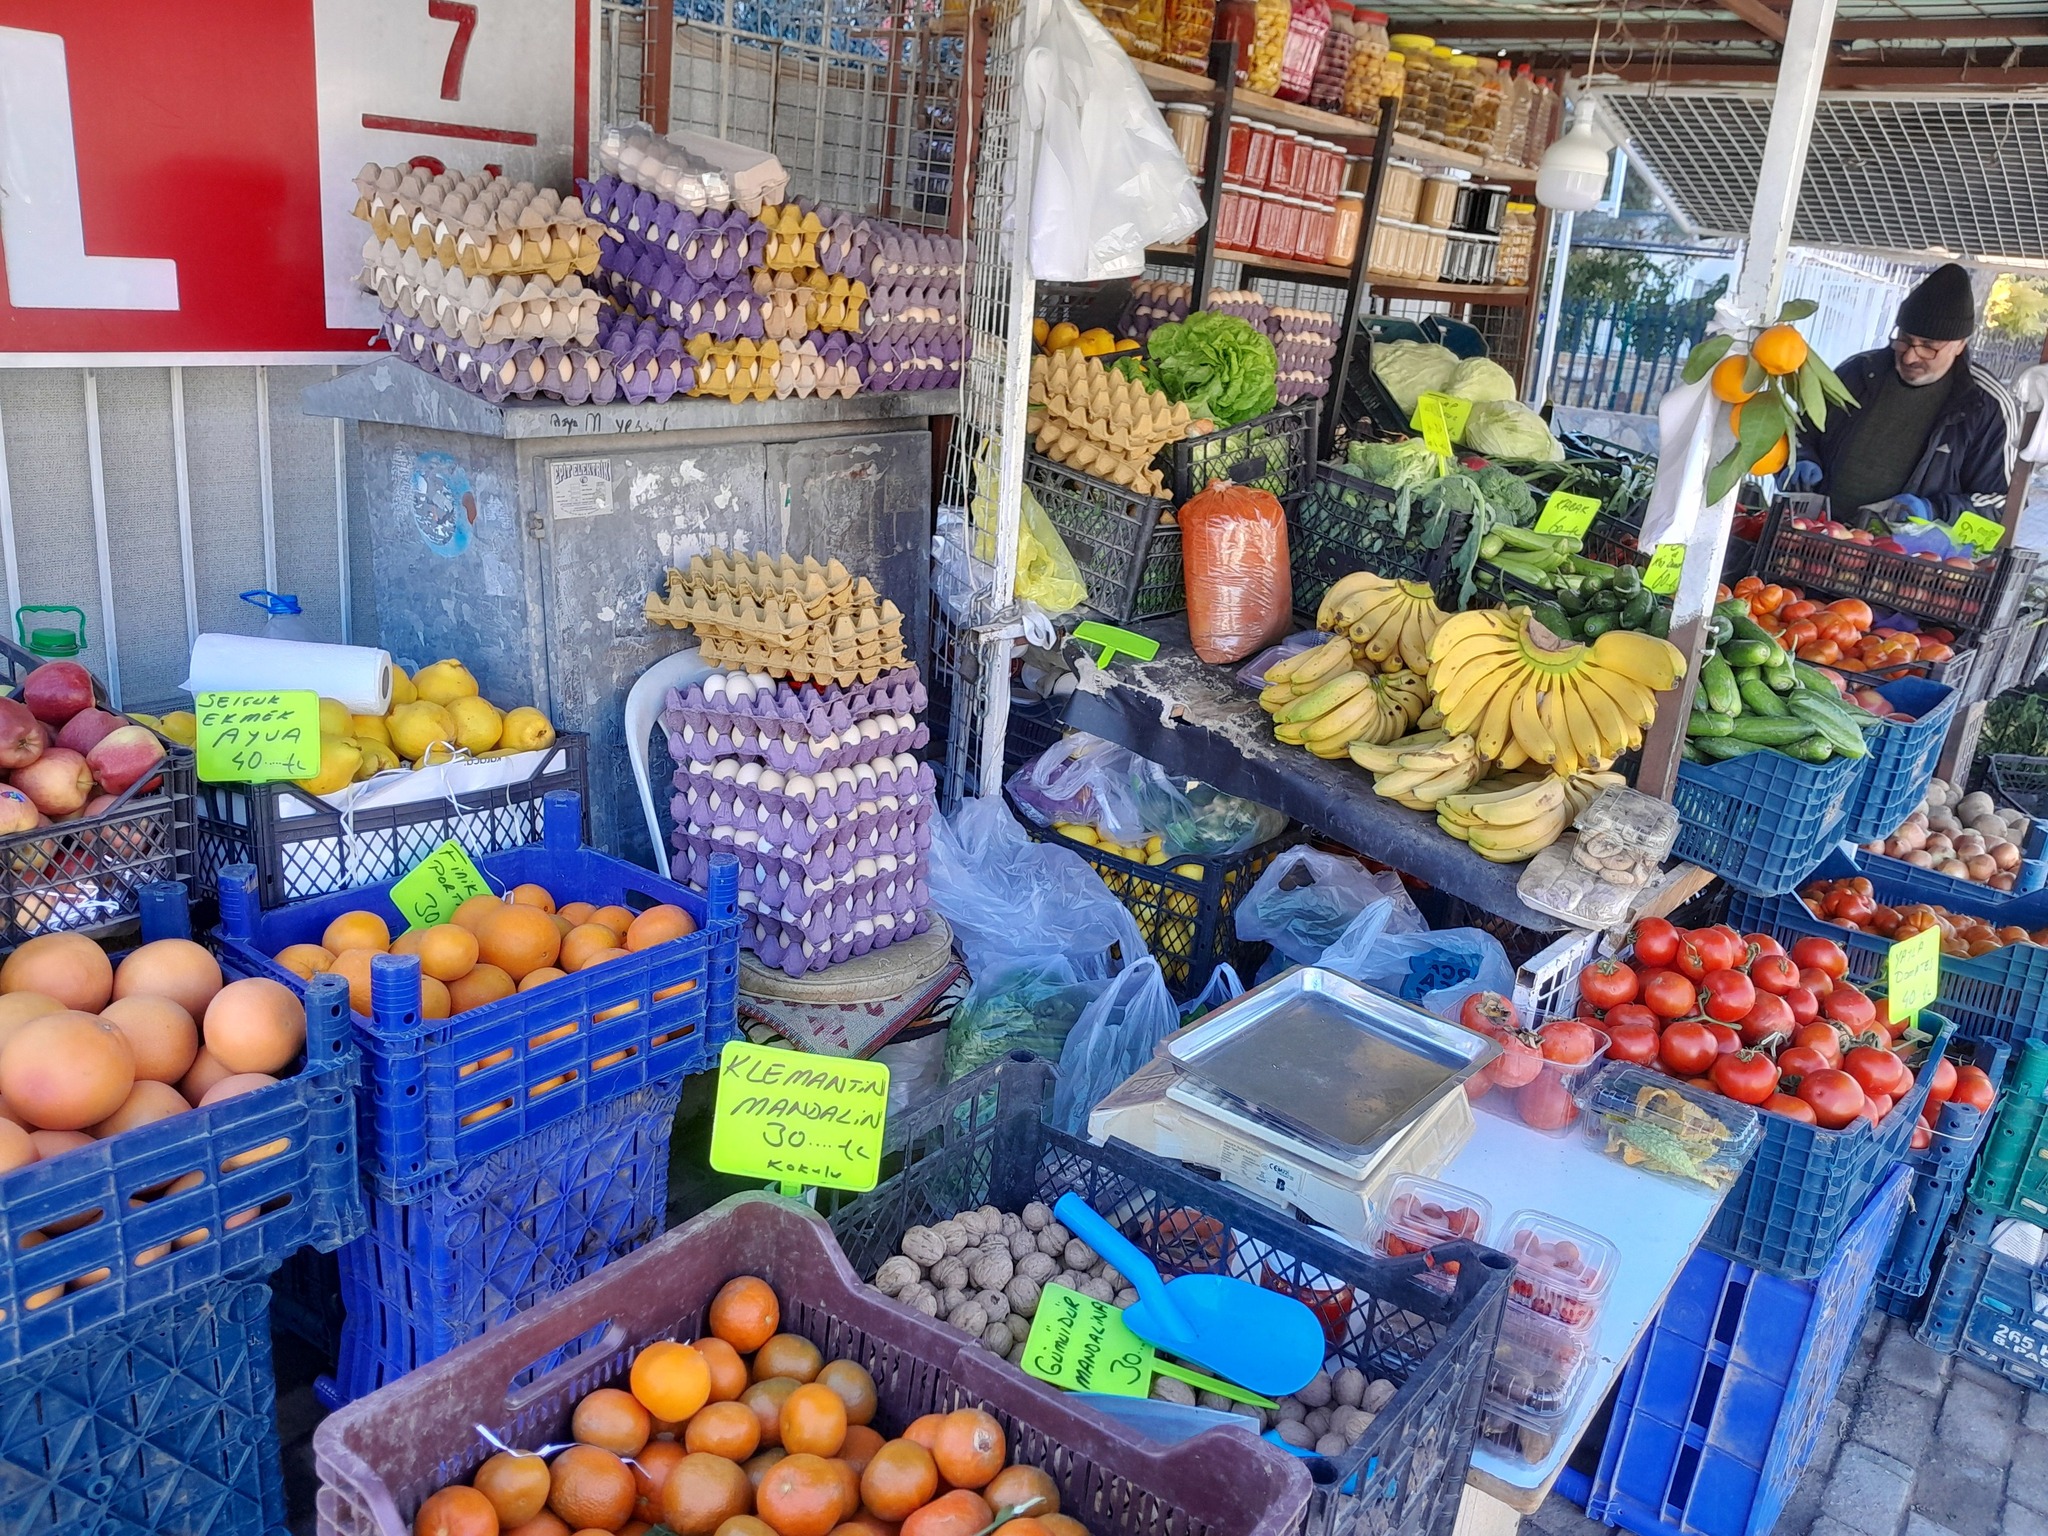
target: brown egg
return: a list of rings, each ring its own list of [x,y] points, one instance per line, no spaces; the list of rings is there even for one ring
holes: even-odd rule
[[[0,1173],[8,1172],[36,1161],[38,1154],[29,1131],[9,1121],[0,1121]]]
[[[213,1085],[233,1073],[202,1045],[197,1054],[193,1066],[176,1086],[189,1102],[196,1106]]]
[[[139,995],[168,998],[180,1005],[194,1020],[203,1016],[207,1006],[223,984],[223,975],[214,955],[194,941],[173,938],[147,943],[126,956],[114,973],[112,995],[116,1000]]]
[[[133,1053],[123,1032],[115,1025],[90,1014],[68,1010],[29,1020],[0,1049],[0,1094],[32,1124],[42,1130],[81,1131],[109,1117],[123,1104],[135,1082]]]
[[[223,1078],[207,1091],[200,1100],[201,1107],[219,1103],[276,1083],[276,1078],[266,1073],[240,1073]]]
[[[288,1067],[304,1047],[306,1032],[304,1005],[285,985],[268,978],[252,977],[238,980],[221,989],[208,1008],[203,1023],[205,1046],[232,1073],[277,1073]],[[4,1077],[0,1077],[0,1093],[5,1093]]]
[[[104,1140],[123,1131],[188,1112],[192,1107],[173,1085],[164,1082],[138,1078],[124,1102],[114,1113],[91,1128],[94,1136]]]
[[[136,1078],[174,1085],[192,1069],[199,1049],[198,1029],[190,1012],[168,996],[141,994],[113,999],[101,1012],[101,1017],[117,1025],[128,1039],[135,1058]]]
[[[113,967],[105,952],[91,940],[77,934],[59,933],[40,936],[24,942],[0,963],[0,993],[34,991],[57,999],[65,1008],[95,1014],[112,996]]]

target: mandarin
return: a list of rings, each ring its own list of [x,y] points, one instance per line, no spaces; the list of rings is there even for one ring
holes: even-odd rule
[[[594,1445],[576,1443],[559,1453],[550,1465],[551,1485],[548,1508],[575,1530],[593,1526],[613,1531],[630,1517],[637,1494],[632,1471],[617,1454]]]
[[[789,1454],[781,1448],[776,1446],[761,1449],[742,1464],[752,1486],[757,1490],[769,1469]]]
[[[557,906],[552,895],[544,886],[528,882],[514,887],[506,899],[512,904],[531,906],[551,915]]]
[[[723,1456],[737,1462],[744,1462],[759,1449],[762,1431],[761,1424],[750,1407],[742,1402],[727,1401],[708,1404],[697,1412],[684,1427],[684,1443],[689,1451]]]
[[[998,1420],[982,1410],[963,1408],[943,1416],[932,1453],[941,1475],[956,1488],[979,1489],[1001,1473],[1006,1461],[1006,1437]]]
[[[845,1404],[829,1386],[814,1382],[796,1388],[783,1403],[780,1418],[781,1444],[793,1454],[803,1453],[819,1457],[835,1457],[844,1439],[848,1425]]]
[[[632,920],[624,936],[624,948],[636,952],[695,933],[697,926],[693,918],[681,908],[670,904],[659,904],[641,913]]]
[[[484,914],[504,905],[503,899],[493,894],[485,893],[464,899],[450,916],[449,921],[476,934]]]
[[[733,1345],[721,1338],[708,1335],[695,1341],[693,1346],[705,1360],[710,1376],[710,1397],[713,1402],[737,1401],[749,1383],[748,1366]]]
[[[764,1347],[776,1333],[780,1319],[779,1303],[772,1288],[765,1281],[753,1276],[740,1276],[726,1282],[715,1295],[709,1308],[708,1327],[713,1335],[726,1341],[738,1352],[747,1354]],[[779,1373],[755,1371],[754,1380]]]
[[[822,1353],[814,1343],[796,1334],[778,1333],[767,1339],[755,1353],[753,1372],[756,1382],[777,1377],[789,1377],[801,1383],[810,1383],[816,1379],[823,1365]]]
[[[590,1392],[577,1405],[572,1416],[571,1431],[577,1440],[613,1452],[622,1457],[636,1455],[646,1444],[652,1432],[652,1416],[640,1400],[631,1393],[607,1386]]]
[[[710,1536],[727,1520],[753,1512],[755,1492],[743,1468],[726,1458],[703,1453],[688,1453],[671,1470],[663,1487],[661,1504],[663,1523],[680,1536]]]
[[[488,1498],[496,1511],[501,1526],[514,1527],[534,1519],[544,1508],[550,1491],[551,1481],[547,1462],[539,1456],[500,1452],[487,1459],[478,1469],[473,1479],[473,1486]]]
[[[501,1000],[514,994],[516,987],[512,976],[495,964],[480,963],[471,971],[447,985],[453,1012],[457,1014]]]
[[[550,982],[563,979],[567,973],[556,967],[541,967],[531,972],[517,984],[517,991],[523,993],[531,991]]]
[[[963,1489],[954,1489],[917,1510],[905,1519],[901,1527],[901,1536],[975,1536],[993,1522],[993,1510],[977,1493]]]
[[[554,965],[564,941],[547,914],[532,906],[505,904],[482,915],[476,931],[482,960],[503,970],[515,983],[533,970]]]
[[[631,1464],[635,1479],[636,1499],[633,1513],[637,1518],[650,1522],[661,1519],[660,1501],[662,1490],[668,1476],[685,1455],[685,1449],[672,1440],[655,1440],[648,1443],[633,1459]]]
[[[875,1453],[885,1442],[884,1437],[868,1425],[849,1425],[837,1456],[851,1467],[857,1476],[863,1472]]]
[[[1021,1513],[1037,1517],[1058,1513],[1060,1506],[1058,1489],[1052,1478],[1041,1469],[1022,1464],[1005,1467],[982,1491],[985,1498],[996,1508],[1015,1508]]]
[[[710,1383],[709,1370],[701,1355],[691,1345],[663,1339],[647,1346],[635,1359],[629,1377],[632,1394],[655,1416],[672,1421],[684,1421],[703,1407],[709,1397]]]
[[[781,1444],[781,1411],[783,1403],[802,1383],[788,1377],[774,1377],[752,1384],[739,1401],[755,1414],[761,1429],[760,1445],[764,1448],[779,1448]]]
[[[889,1441],[875,1451],[860,1479],[862,1500],[866,1508],[883,1520],[900,1521],[932,1499],[937,1492],[938,1470],[926,1448],[908,1439]]]
[[[839,1475],[825,1458],[810,1453],[792,1453],[769,1469],[756,1494],[756,1512],[782,1536],[826,1536],[839,1522],[844,1511],[844,1486]]]
[[[844,1358],[826,1364],[816,1378],[817,1383],[832,1390],[842,1400],[849,1425],[866,1425],[872,1421],[878,1406],[877,1389],[872,1376],[856,1362]]]
[[[573,928],[561,938],[559,948],[560,969],[572,973],[585,969],[598,954],[619,949],[619,936],[602,924],[586,923]]]
[[[345,913],[330,922],[320,941],[322,947],[337,955],[346,950],[363,949],[385,952],[391,947],[391,936],[388,924],[377,913],[358,910]]]
[[[414,1536],[498,1536],[499,1521],[494,1507],[486,1495],[472,1487],[456,1485],[438,1490],[423,1502],[414,1520]]]

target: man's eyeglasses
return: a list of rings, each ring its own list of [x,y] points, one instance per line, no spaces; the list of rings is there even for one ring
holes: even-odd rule
[[[1956,344],[1944,341],[1931,341],[1894,332],[1891,341],[1892,348],[1902,356],[1927,358],[1931,360],[1940,356],[1944,348]]]

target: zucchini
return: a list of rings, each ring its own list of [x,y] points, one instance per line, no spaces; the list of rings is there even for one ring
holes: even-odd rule
[[[1705,695],[1708,708],[1716,713],[1731,716],[1739,714],[1741,709],[1741,699],[1731,668],[1726,661],[1717,656],[1702,663],[1700,676],[1699,691]]]
[[[1795,716],[1810,723],[1816,732],[1824,738],[1835,752],[1852,759],[1867,756],[1867,749],[1860,730],[1839,705],[1810,692],[1800,691],[1788,696],[1786,702]]]
[[[1794,718],[1753,717],[1744,716],[1732,722],[1733,728],[1730,734],[1739,739],[1776,747],[1789,748],[1791,744],[1811,738],[1818,734],[1816,728],[1806,721]]]
[[[1690,713],[1687,729],[1688,737],[1725,737],[1732,734],[1737,721],[1730,717],[1696,709]]]
[[[1792,711],[1756,672],[1738,681],[1738,690],[1747,716],[1779,719],[1788,718]]]
[[[1731,736],[1723,738],[1688,738],[1688,746],[1695,746],[1709,760],[1725,760],[1766,749],[1766,744]]]
[[[1621,611],[1621,623],[1624,628],[1639,630],[1647,623],[1656,605],[1656,595],[1643,588],[1629,599]]]

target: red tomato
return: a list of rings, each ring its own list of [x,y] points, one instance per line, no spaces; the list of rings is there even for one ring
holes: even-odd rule
[[[1543,1060],[1536,1037],[1525,1031],[1512,1031],[1498,1038],[1502,1053],[1492,1064],[1495,1082],[1503,1088],[1518,1088],[1531,1081],[1541,1073]]]
[[[1820,1006],[1818,996],[1808,987],[1799,984],[1783,995],[1791,1010],[1795,1023],[1803,1025],[1818,1019]]]
[[[1580,1111],[1558,1073],[1543,1072],[1533,1081],[1518,1090],[1515,1099],[1516,1110],[1525,1123],[1539,1130],[1552,1131],[1564,1129],[1575,1121]]]
[[[1746,959],[1746,947],[1738,934],[1724,925],[1689,931],[1687,938],[1707,962],[1707,970],[1733,969]]]
[[[1756,1045],[1774,1036],[1789,1036],[1796,1025],[1792,1010],[1783,997],[1767,992],[1758,992],[1752,1009],[1737,1023],[1738,1030],[1746,1045]]]
[[[1871,1045],[1858,1045],[1846,1052],[1841,1067],[1854,1077],[1867,1095],[1889,1095],[1895,1090],[1900,1063],[1890,1052]]]
[[[1519,1014],[1512,1000],[1496,992],[1482,991],[1470,995],[1461,1006],[1459,1021],[1466,1028],[1488,1035],[1513,1031],[1519,1027]]]
[[[1675,971],[1660,970],[1649,973],[1642,978],[1642,998],[1645,1005],[1662,1019],[1675,1020],[1693,1013],[1698,1000],[1694,984]]]
[[[1719,1054],[1719,1045],[1714,1034],[1705,1023],[1690,1019],[1679,1019],[1666,1028],[1659,1042],[1659,1058],[1674,1074],[1685,1077],[1695,1077],[1708,1071]]]
[[[1927,1097],[1928,1115],[1938,1112],[1938,1107],[1950,1100],[1956,1088],[1958,1074],[1954,1063],[1944,1056],[1935,1066]]]
[[[1821,1001],[1824,1016],[1856,1033],[1868,1029],[1874,1024],[1876,1013],[1874,1004],[1864,993],[1846,983],[1841,983]]]
[[[1706,1026],[1713,1035],[1717,1044],[1717,1050],[1720,1055],[1726,1055],[1742,1048],[1743,1044],[1740,1034],[1732,1025],[1714,1021],[1708,1021]]]
[[[1636,1024],[1646,1025],[1653,1030],[1661,1030],[1663,1020],[1640,1001],[1623,1005],[1609,1012],[1600,1027],[1611,1036],[1615,1028]]]
[[[1705,946],[1697,942],[1698,934],[1689,930],[1680,939],[1674,967],[1688,981],[1698,985],[1711,970],[1722,969],[1708,957],[1719,948],[1711,938]]]
[[[1972,1065],[1957,1066],[1951,1101],[1987,1112],[1992,1109],[1996,1096],[1996,1090],[1988,1076],[1982,1069]]]
[[[1792,1037],[1793,1045],[1811,1047],[1825,1059],[1825,1064],[1831,1067],[1839,1067],[1841,1063],[1842,1039],[1840,1031],[1830,1023],[1816,1021],[1796,1027]]]
[[[1817,1123],[1813,1108],[1803,1100],[1795,1096],[1782,1093],[1775,1093],[1760,1106],[1767,1112],[1776,1113],[1809,1125]]]
[[[1807,936],[1796,940],[1790,956],[1802,969],[1810,967],[1823,971],[1832,978],[1840,978],[1845,975],[1848,967],[1847,956],[1842,946],[1831,940],[1815,936]]]
[[[1611,1016],[1607,1022],[1607,1032],[1609,1036],[1608,1059],[1639,1065],[1648,1065],[1658,1060],[1659,1032],[1654,1014],[1647,1022],[1635,1020],[1619,1022]]]
[[[1732,1099],[1749,1104],[1763,1104],[1775,1094],[1778,1081],[1778,1068],[1764,1052],[1753,1049],[1746,1049],[1720,1055],[1708,1074],[1720,1092]]]
[[[1783,956],[1785,952],[1781,944],[1772,935],[1765,933],[1751,933],[1742,936],[1745,947],[1756,956]]]
[[[1893,1100],[1888,1094],[1879,1093],[1874,1095],[1867,1095],[1862,1114],[1874,1126],[1880,1125],[1892,1108]]]
[[[1932,1131],[1924,1119],[1915,1123],[1910,1139],[1910,1149],[1915,1150],[1923,1150],[1931,1146],[1932,1138]]]
[[[1817,998],[1824,998],[1833,990],[1834,978],[1825,971],[1811,966],[1801,967],[1800,978],[1800,985],[1813,992]]]
[[[1817,1124],[1823,1128],[1838,1129],[1848,1126],[1861,1114],[1867,1101],[1860,1085],[1847,1072],[1837,1069],[1825,1069],[1803,1076],[1796,1094],[1813,1109]]]
[[[1748,974],[1752,982],[1759,991],[1782,996],[1799,985],[1799,968],[1787,957],[1781,954],[1757,955],[1750,963]]]
[[[1700,985],[1702,1010],[1709,1018],[1721,1022],[1732,1022],[1745,1016],[1755,1004],[1756,992],[1748,977],[1736,970],[1723,969],[1707,973]]]
[[[1638,992],[1638,979],[1634,970],[1627,965],[1610,958],[1603,958],[1584,968],[1579,978],[1581,1002],[1603,1010],[1633,1002]]]
[[[1783,1075],[1802,1078],[1815,1072],[1829,1070],[1831,1062],[1817,1050],[1803,1045],[1794,1045],[1781,1050],[1777,1058],[1778,1067]]]
[[[1636,964],[1654,969],[1670,967],[1675,961],[1678,949],[1680,930],[1666,918],[1649,917],[1640,920],[1633,929],[1630,940]]]
[[[1582,1066],[1592,1061],[1600,1052],[1605,1041],[1604,1034],[1583,1021],[1575,1019],[1553,1019],[1539,1028],[1540,1048],[1545,1060],[1569,1066]]]

